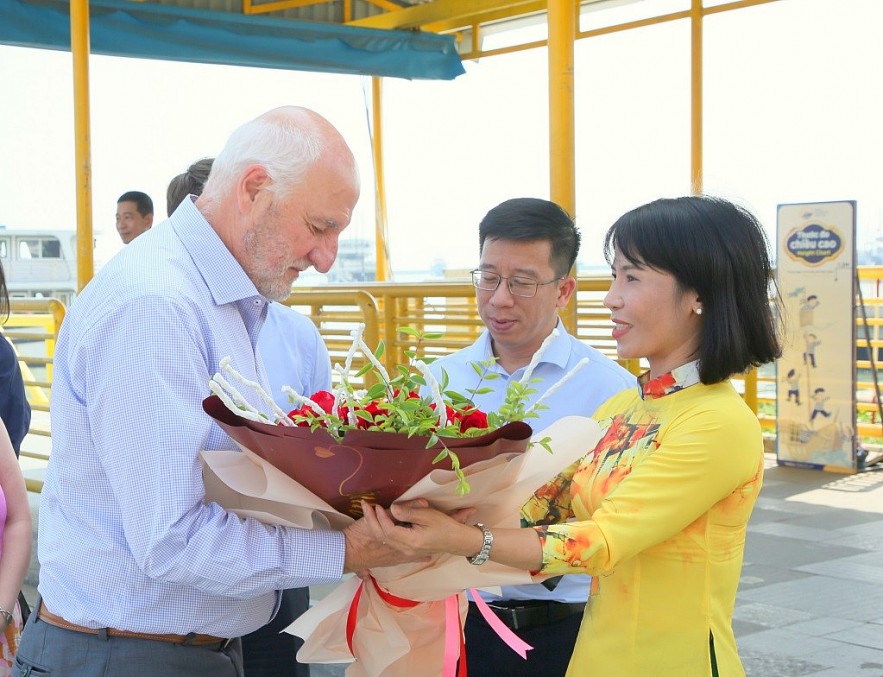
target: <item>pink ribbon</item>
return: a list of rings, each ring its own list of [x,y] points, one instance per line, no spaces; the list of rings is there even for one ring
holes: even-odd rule
[[[474,587],[469,589],[474,602],[484,619],[500,638],[505,643],[515,652],[520,655],[523,659],[527,660],[527,651],[534,647],[525,642],[503,623],[500,619],[489,607]]]
[[[445,598],[445,646],[443,664],[443,677],[466,677],[466,660],[465,643],[459,611],[459,600],[457,594]],[[460,661],[460,671],[457,673],[458,657]],[[451,630],[455,627],[459,630],[456,634]]]

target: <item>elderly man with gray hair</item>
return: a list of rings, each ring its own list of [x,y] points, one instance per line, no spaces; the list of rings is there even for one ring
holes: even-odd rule
[[[136,239],[100,271],[70,307],[57,343],[52,405],[53,445],[41,501],[39,551],[41,565],[40,600],[23,633],[15,675],[46,673],[83,676],[242,676],[241,636],[267,624],[276,615],[282,589],[334,582],[346,573],[407,560],[372,538],[362,520],[339,532],[270,526],[228,512],[214,503],[206,503],[199,450],[235,448],[234,443],[201,408],[209,379],[228,355],[246,377],[267,384],[267,376],[255,348],[270,300],[286,298],[297,275],[310,266],[326,272],[335,259],[339,234],[348,224],[360,192],[354,156],[337,130],[318,113],[288,106],[270,111],[235,131],[218,157],[201,197],[185,201],[170,218]]]

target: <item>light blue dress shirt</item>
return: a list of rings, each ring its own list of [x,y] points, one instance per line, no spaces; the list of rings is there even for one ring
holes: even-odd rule
[[[281,409],[287,412],[294,408],[282,390],[282,386],[289,386],[299,394],[309,396],[320,390],[331,390],[331,366],[328,350],[318,330],[312,320],[299,312],[282,304],[273,302],[269,304],[266,319],[258,340],[258,350],[267,373],[273,399]]]
[[[186,199],[168,221],[154,227],[115,256],[74,301],[62,325],[56,351],[51,406],[53,446],[41,499],[39,539],[40,578],[39,591],[48,609],[75,624],[153,633],[203,633],[232,638],[264,626],[274,615],[281,589],[334,582],[342,575],[345,545],[342,533],[266,526],[252,519],[242,519],[213,503],[205,504],[200,449],[232,449],[236,446],[201,408],[208,391],[208,380],[226,355],[245,376],[266,384],[266,375],[254,352],[268,304],[192,202]]]
[[[618,364],[595,349],[570,336],[559,319],[558,326],[559,336],[552,342],[534,371],[532,378],[541,380],[533,386],[538,391],[528,400],[533,403],[546,391],[574,368],[584,356],[590,361],[557,391],[542,403],[549,407],[538,411],[539,417],[526,420],[537,434],[560,418],[573,415],[591,417],[597,407],[616,393],[636,386],[636,378]],[[466,390],[479,387],[480,378],[471,364],[484,362],[493,357],[489,332],[485,330],[476,343],[432,363],[429,367],[436,378],[440,380],[442,369],[447,373],[449,380],[448,388],[469,396]],[[565,575],[553,591],[540,584],[502,587],[502,597],[481,593],[484,600],[549,600],[563,602],[584,602],[588,599],[591,577],[581,574]],[[503,403],[509,381],[522,379],[524,367],[509,375],[497,362],[489,370],[500,374],[498,379],[481,381],[481,387],[490,387],[492,392],[471,397],[476,405],[485,412],[497,411]]]

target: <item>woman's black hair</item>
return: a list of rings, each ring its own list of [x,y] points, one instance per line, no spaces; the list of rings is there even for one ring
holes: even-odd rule
[[[705,384],[713,384],[745,371],[751,366],[759,366],[770,362],[782,355],[771,299],[778,308],[781,302],[775,283],[767,238],[762,226],[749,211],[724,199],[706,196],[690,196],[671,199],[660,199],[632,210],[619,218],[607,232],[604,242],[605,258],[612,264],[615,251],[632,263],[641,264],[673,275],[682,291],[694,290],[703,306],[702,325],[698,355],[700,380]]]

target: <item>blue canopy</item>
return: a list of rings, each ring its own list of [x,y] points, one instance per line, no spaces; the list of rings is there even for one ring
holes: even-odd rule
[[[452,79],[465,72],[456,50],[453,37],[427,33],[373,29],[283,19],[116,0],[90,0],[90,50],[97,54],[205,63],[419,79]],[[17,46],[69,50],[71,45],[69,2],[61,0],[1,0],[0,5],[0,43]]]

